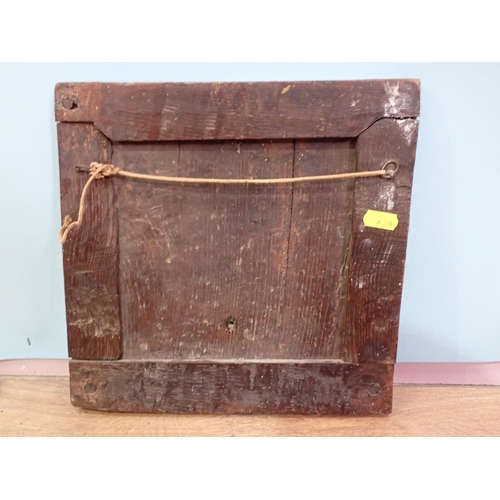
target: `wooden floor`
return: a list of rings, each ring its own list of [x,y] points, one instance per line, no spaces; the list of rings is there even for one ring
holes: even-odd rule
[[[392,415],[379,417],[356,417],[249,416],[146,415],[93,412],[79,410],[70,404],[68,381],[67,377],[12,377],[2,376],[0,380],[0,436],[500,436],[500,387],[468,386],[396,386],[394,392],[394,407]]]

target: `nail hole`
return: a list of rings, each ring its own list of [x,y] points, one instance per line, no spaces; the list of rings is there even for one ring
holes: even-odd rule
[[[85,392],[88,394],[94,394],[97,390],[96,386],[95,385],[91,383],[87,383],[84,388]]]
[[[234,331],[236,327],[236,319],[233,317],[229,317],[226,321],[226,325],[227,329],[230,333]]]
[[[79,104],[76,98],[72,97],[64,97],[62,101],[62,105],[65,109],[72,110],[78,109],[79,105]]]
[[[371,395],[376,395],[380,392],[380,388],[379,384],[373,383],[371,383],[368,388],[368,393]]]

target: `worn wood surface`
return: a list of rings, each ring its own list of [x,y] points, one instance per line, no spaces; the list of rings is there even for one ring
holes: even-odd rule
[[[412,80],[391,81],[198,84],[59,84],[56,89],[56,116],[59,123],[62,211],[76,217],[78,198],[87,176],[74,171],[74,166],[102,160],[134,172],[192,177],[285,177],[381,169],[391,159],[399,168],[392,179],[375,178],[267,186],[175,185],[119,178],[96,181],[92,186],[82,227],[72,232],[64,250],[70,356],[77,360],[122,359],[114,365],[72,365],[73,400],[105,409],[204,412],[373,413],[390,411],[392,367],[395,362],[417,129],[419,82]],[[397,213],[400,222],[394,232],[365,227],[362,219],[368,209]],[[387,375],[376,394],[365,396],[371,377],[382,373]],[[270,377],[270,386],[255,388],[254,373]],[[93,380],[82,385],[91,372]]]
[[[352,241],[349,260],[349,276],[344,337],[345,341],[345,353],[341,358],[349,362],[395,362],[401,301],[409,222],[411,190],[417,138],[418,121],[410,119],[402,120],[382,119],[361,134],[357,141],[357,171],[380,169],[389,159],[397,163],[397,172],[392,179],[374,178],[356,179],[354,193],[354,209],[352,221]],[[368,209],[397,214],[399,223],[393,231],[364,226],[363,218]]]
[[[123,339],[123,359],[153,359],[276,358],[289,359],[340,358],[341,331],[345,308],[345,275],[344,256],[349,238],[352,207],[352,179],[331,183],[312,183],[302,186],[182,186],[117,179],[119,225],[121,229],[120,250],[122,324],[125,332]],[[305,141],[298,143],[280,142],[114,144],[113,160],[127,169],[146,173],[189,176],[289,177],[293,175],[340,173],[354,170],[354,144],[350,141]]]
[[[64,122],[91,122],[113,141],[209,140],[226,139],[259,139],[355,137],[377,120],[384,117],[415,117],[419,115],[419,102],[420,82],[416,80],[361,80],[355,81],[277,82],[243,83],[138,83],[134,84],[102,83],[61,83],[56,86],[55,95],[56,120]]]
[[[0,377],[0,436],[500,436],[500,387],[462,386],[395,386],[393,411],[392,415],[359,417],[351,417],[260,415],[180,415],[95,412],[82,410],[70,405],[69,383],[67,378],[26,378]]]
[[[78,229],[70,232],[66,243],[63,248],[64,275],[69,356],[75,359],[118,359],[121,354],[121,329],[118,282],[118,229],[116,209],[116,196],[114,190],[114,180],[105,179],[92,184],[88,192],[84,222]],[[111,143],[91,124],[72,124],[60,123],[58,127],[61,203],[62,218],[69,214],[73,220],[77,220],[81,193],[88,176],[75,172],[75,165],[88,165],[91,161],[107,162],[111,161]]]
[[[299,358],[303,359],[326,358],[340,359],[342,354],[346,285],[345,281],[345,262],[351,227],[353,186],[352,178],[328,183],[317,182],[293,185],[286,276],[284,281],[285,295],[283,321],[278,344],[280,358]],[[355,168],[355,156],[354,141],[323,140],[319,141],[297,141],[295,147],[294,177],[302,176],[352,172]]]
[[[283,361],[265,360],[253,363],[241,360],[199,361],[118,361],[110,362],[70,361],[70,384],[73,404],[88,409],[129,412],[240,414],[250,413],[301,414],[330,414],[334,415],[387,413],[391,412],[393,365],[383,364],[370,364],[356,365],[319,361]]]
[[[156,184],[123,180],[119,187],[120,241],[121,295],[124,332],[123,358],[130,359],[270,358],[276,354],[283,312],[284,289],[290,221],[291,186],[224,186]],[[293,143],[289,142],[159,143],[152,145],[116,144],[114,150],[115,162],[134,171],[171,175],[210,177],[288,177],[292,175],[294,150]]]

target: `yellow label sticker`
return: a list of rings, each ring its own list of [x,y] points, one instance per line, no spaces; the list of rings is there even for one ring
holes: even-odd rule
[[[398,223],[398,218],[397,214],[372,210],[367,210],[366,214],[364,215],[363,220],[365,226],[370,227],[387,230],[393,231],[397,227]]]

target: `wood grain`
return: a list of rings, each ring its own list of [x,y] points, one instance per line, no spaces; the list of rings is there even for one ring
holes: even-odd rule
[[[192,177],[282,177],[376,170],[392,159],[399,167],[392,179],[376,178],[275,186],[175,185],[119,178],[96,181],[91,188],[84,223],[63,248],[70,355],[75,360],[94,360],[87,364],[72,363],[72,398],[78,404],[119,411],[327,413],[334,414],[388,412],[391,406],[392,372],[396,354],[402,289],[419,108],[419,82],[414,80],[380,80],[351,82],[299,82],[183,84],[59,84],[56,88],[56,114],[59,124],[62,210],[75,218],[80,193],[87,176],[74,172],[74,166],[95,161],[112,162],[121,168],[137,172]],[[362,219],[368,209],[398,213],[399,224],[394,232],[365,227]],[[120,359],[114,363],[100,364],[102,360]],[[269,382],[259,387],[261,377]]]
[[[91,122],[112,141],[175,141],[237,139],[351,138],[355,137],[377,120],[384,117],[415,117],[419,115],[420,82],[416,80],[360,80],[352,81],[278,82],[242,83],[138,83],[134,84],[102,83],[59,83],[55,90],[55,104],[56,120],[63,122]]]
[[[327,414],[333,415],[390,413],[391,409],[393,366],[385,364],[374,364],[354,365],[326,361],[282,361],[266,360],[252,363],[244,360],[194,361],[163,360],[159,361],[70,362],[71,401],[74,405],[87,409],[127,412],[169,413],[240,414]]]
[[[174,185],[123,180],[119,191],[121,293],[124,333],[123,358],[128,359],[160,359],[269,358],[276,354],[278,333],[281,322],[290,220],[291,186],[240,186]],[[142,172],[201,177],[290,177],[293,169],[293,142],[263,142],[157,143],[152,145],[116,144],[113,156],[120,165]]]
[[[114,179],[104,179],[93,183],[90,187],[86,201],[86,208],[83,223],[78,229],[71,232],[63,249],[64,275],[69,356],[75,359],[118,359],[121,354],[121,329],[118,282],[118,223],[116,211],[116,198],[114,190]],[[88,176],[75,171],[75,165],[88,165],[92,160],[106,163],[111,161],[112,148],[108,140],[91,124],[72,124],[60,123],[58,127],[61,203],[62,219],[67,214],[77,221],[80,196]]]
[[[353,180],[346,179],[332,182],[316,182],[294,185],[292,189],[293,197],[292,203],[283,313],[283,323],[278,344],[279,357],[311,359],[318,358],[341,359],[346,286],[344,261],[351,230]],[[319,141],[297,141],[295,148],[294,177],[349,172],[355,170],[355,156],[354,141],[323,140]]]
[[[179,186],[150,182],[138,182],[119,179],[117,185],[120,238],[121,303],[123,330],[123,358],[128,359],[206,359],[227,358],[339,359],[345,306],[345,275],[344,257],[350,232],[353,184],[350,180],[294,186]],[[143,173],[190,176],[286,177],[327,173],[340,173],[354,170],[355,151],[353,141],[301,141],[296,146],[288,141],[257,142],[242,142],[114,144],[114,160],[124,168]]]
[[[393,411],[392,415],[365,417],[292,416],[200,415],[168,415],[96,412],[81,410],[72,406],[69,397],[69,382],[67,378],[26,378],[0,377],[0,436],[500,436],[500,387],[462,386],[395,386]]]
[[[412,180],[418,128],[418,121],[410,119],[402,120],[384,119],[379,121],[363,133],[357,140],[357,171],[381,168],[389,160],[394,160],[399,168],[392,179],[374,178],[356,179],[354,193],[354,210],[352,222],[352,241],[349,262],[349,274],[345,328],[345,353],[341,358],[348,362],[395,362],[396,353],[409,221]],[[364,226],[363,217],[369,209],[397,214],[399,222],[394,231]]]

